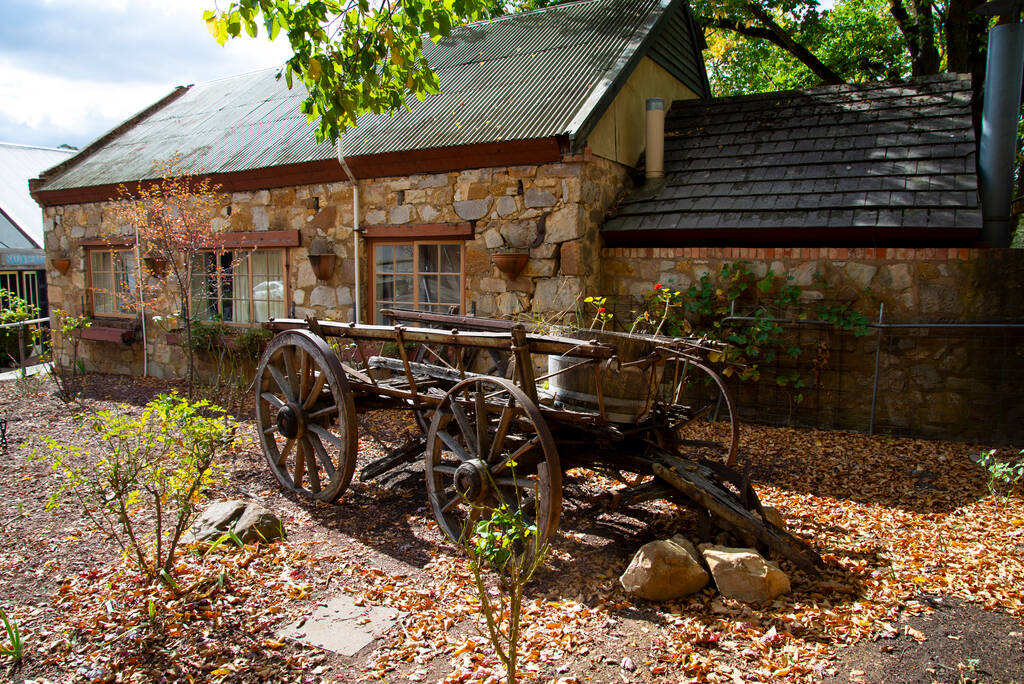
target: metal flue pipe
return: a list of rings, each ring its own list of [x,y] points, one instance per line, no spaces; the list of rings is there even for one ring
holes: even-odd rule
[[[978,162],[979,182],[983,216],[982,241],[990,247],[1009,247],[1011,239],[1011,204],[1013,197],[1013,174],[1016,154],[1017,128],[1021,102],[1022,76],[1024,72],[1024,25],[1018,21],[1024,0],[997,0],[977,9],[978,14],[991,15],[998,14],[1010,22],[997,25],[989,31],[981,137]]]

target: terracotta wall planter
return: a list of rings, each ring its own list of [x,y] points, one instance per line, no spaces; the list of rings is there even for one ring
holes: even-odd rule
[[[491,258],[494,265],[504,274],[509,278],[515,278],[524,268],[529,258],[529,254],[524,252],[505,252],[493,254]]]

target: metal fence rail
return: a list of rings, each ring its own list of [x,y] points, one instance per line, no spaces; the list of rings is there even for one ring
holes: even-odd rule
[[[16,337],[17,355],[17,366],[23,374],[26,369],[26,362],[33,356],[38,356],[42,351],[42,344],[43,340],[42,329],[49,329],[50,317],[45,317],[5,324],[0,324],[0,338],[6,342],[6,330],[17,329]],[[26,357],[26,339],[32,340],[31,354]],[[32,334],[29,329],[34,326],[37,332],[34,339],[26,336]],[[0,362],[6,364],[8,358],[3,358]],[[16,360],[8,352],[7,356],[12,360]]]

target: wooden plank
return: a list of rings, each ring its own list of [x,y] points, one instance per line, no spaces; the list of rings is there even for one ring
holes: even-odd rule
[[[134,336],[134,329],[130,329],[99,326],[92,325],[92,326],[79,330],[78,335],[81,339],[94,341],[111,342],[126,344],[130,342]]]
[[[468,222],[458,223],[438,223],[394,225],[376,225],[366,226],[362,229],[364,238],[378,238],[399,239],[418,238],[422,239],[431,238],[471,238],[473,234],[472,224]]]
[[[478,332],[444,331],[426,328],[406,328],[403,333],[405,341],[412,343],[446,344],[461,347],[476,347],[486,349],[510,350],[512,342],[509,332]],[[614,355],[615,347],[595,342],[554,336],[530,334],[526,336],[531,353],[542,354],[570,355],[576,357],[606,359]],[[321,330],[324,336],[361,340],[396,341],[395,327],[324,321],[320,321]],[[261,325],[269,330],[277,332],[294,329],[308,329],[307,322],[301,319],[275,319]]]

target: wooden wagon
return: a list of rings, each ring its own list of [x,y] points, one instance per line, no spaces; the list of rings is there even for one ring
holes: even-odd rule
[[[259,362],[256,380],[256,412],[264,454],[280,485],[310,498],[333,503],[354,478],[358,447],[356,413],[379,409],[412,410],[423,431],[423,438],[363,467],[359,477],[367,481],[422,457],[429,503],[442,531],[458,541],[476,518],[501,501],[511,504],[536,524],[538,541],[548,540],[558,527],[562,504],[564,473],[580,467],[606,472],[617,484],[600,497],[611,507],[664,498],[694,506],[706,516],[813,572],[817,556],[791,535],[767,522],[738,450],[739,424],[732,396],[707,357],[723,354],[722,345],[704,339],[550,330],[508,321],[420,312],[388,311],[390,326],[278,318],[264,325],[276,333]]]

